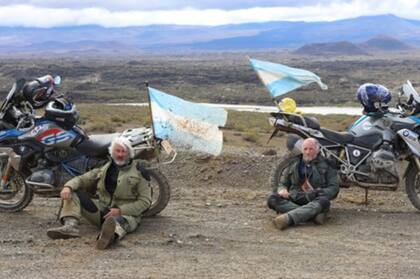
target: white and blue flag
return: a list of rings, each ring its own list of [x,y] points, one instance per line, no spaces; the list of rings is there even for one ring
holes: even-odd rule
[[[227,115],[226,110],[186,101],[182,99],[162,92],[153,88],[148,87],[150,100],[154,131],[156,137],[169,140],[174,146],[183,149],[208,153],[213,155],[217,155],[221,153],[223,144],[223,136],[222,131],[217,127],[226,125]]]
[[[287,93],[300,87],[315,82],[324,90],[328,89],[327,85],[321,82],[321,78],[309,71],[301,69],[289,67],[284,65],[253,59],[249,59],[251,65],[256,72],[263,83],[266,86],[273,98],[275,98]]]

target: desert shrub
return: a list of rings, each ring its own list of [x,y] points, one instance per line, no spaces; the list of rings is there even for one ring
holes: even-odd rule
[[[257,132],[253,131],[246,131],[242,136],[244,140],[255,143],[258,141],[259,136]]]

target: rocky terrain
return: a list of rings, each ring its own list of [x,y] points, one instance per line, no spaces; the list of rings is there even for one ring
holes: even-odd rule
[[[49,240],[45,232],[48,227],[54,226],[60,200],[53,198],[37,198],[22,212],[14,214],[0,214],[0,278],[239,278],[417,278],[420,274],[420,260],[417,254],[420,248],[419,213],[409,202],[402,187],[395,192],[370,192],[368,205],[364,205],[364,191],[360,189],[343,189],[334,203],[327,223],[321,227],[310,223],[282,231],[275,230],[270,220],[276,215],[266,208],[265,200],[270,191],[269,178],[271,170],[283,152],[279,147],[275,156],[265,156],[266,148],[255,149],[226,146],[222,155],[218,157],[196,156],[182,153],[173,164],[162,168],[172,187],[172,198],[167,208],[157,217],[145,218],[140,228],[110,250],[100,251],[93,249],[97,230],[84,221],[80,227],[83,235],[80,239],[66,240]]]

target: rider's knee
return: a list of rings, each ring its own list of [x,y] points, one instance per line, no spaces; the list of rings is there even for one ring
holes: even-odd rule
[[[322,197],[317,197],[316,200],[321,206],[323,211],[324,210],[329,209],[329,208],[331,204],[330,200],[326,197],[324,196],[320,196]]]

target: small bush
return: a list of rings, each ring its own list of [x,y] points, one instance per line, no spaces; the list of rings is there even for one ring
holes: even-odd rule
[[[125,123],[125,120],[120,118],[119,116],[113,116],[109,119],[113,122],[120,123]]]
[[[246,132],[242,135],[243,139],[247,141],[256,143],[258,140],[259,136],[257,132],[253,131],[248,131]]]

